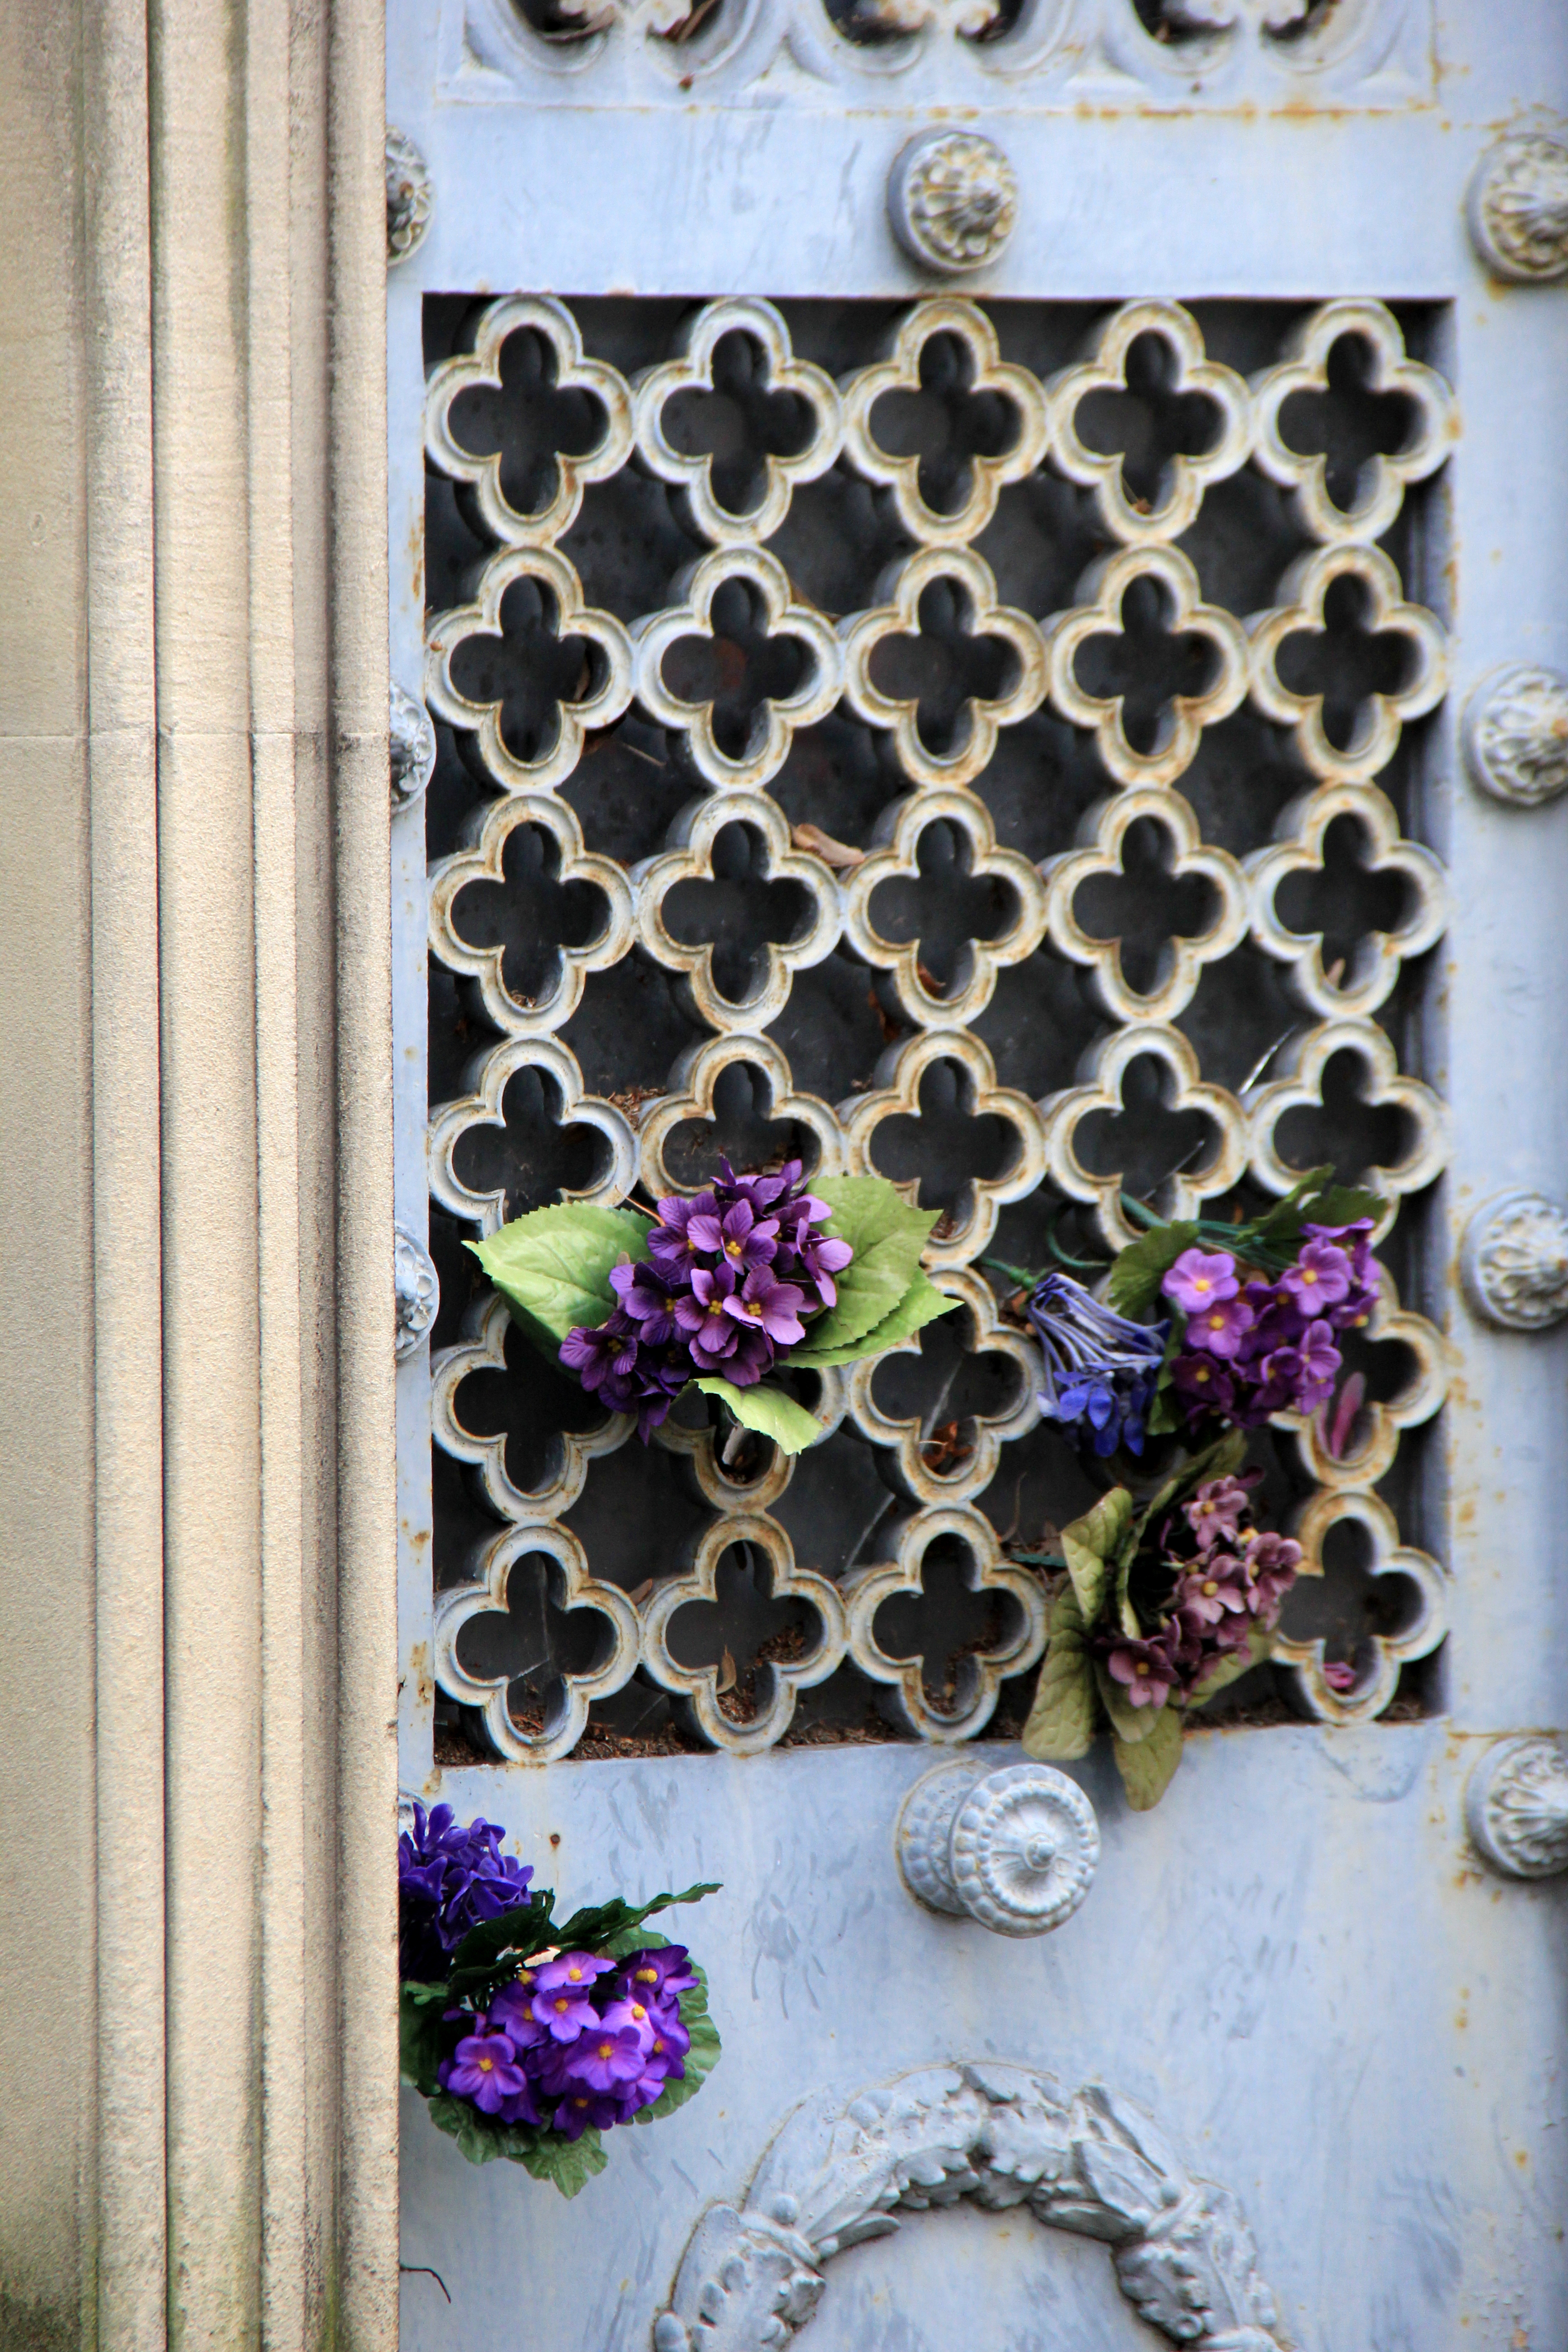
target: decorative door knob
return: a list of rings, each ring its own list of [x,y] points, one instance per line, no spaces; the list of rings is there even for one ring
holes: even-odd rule
[[[1488,1863],[1505,1875],[1538,1879],[1568,1870],[1568,1753],[1552,1738],[1524,1734],[1499,1741],[1471,1771],[1466,1796],[1467,1824],[1474,1845]]]
[[[944,1764],[915,1783],[900,1810],[896,1840],[900,1866],[910,1893],[931,1909],[971,1917],[995,1933],[1019,1937],[1047,1933],[1070,1917],[1088,1892],[1100,1857],[1100,1828],[1091,1803],[1074,1781],[1050,1766],[1031,1762],[988,1771],[973,1761]]]

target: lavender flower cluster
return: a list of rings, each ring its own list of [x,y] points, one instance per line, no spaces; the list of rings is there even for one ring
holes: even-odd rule
[[[609,1276],[619,1303],[601,1327],[573,1328],[560,1348],[560,1360],[614,1412],[637,1412],[640,1436],[646,1444],[686,1383],[696,1376],[715,1375],[742,1389],[756,1384],[805,1335],[803,1317],[837,1304],[835,1276],[850,1264],[851,1245],[814,1231],[832,1212],[803,1187],[801,1161],[791,1160],[775,1175],[738,1178],[726,1160],[721,1179],[693,1199],[664,1198],[648,1235],[649,1259],[615,1267]]]
[[[1251,1521],[1249,1490],[1258,1473],[1205,1481],[1162,1528],[1151,1557],[1135,1563],[1131,1583],[1140,1623],[1154,1629],[1135,1638],[1110,1627],[1095,1635],[1092,1647],[1132,1708],[1161,1707],[1173,1695],[1183,1705],[1221,1664],[1246,1652],[1254,1628],[1272,1629],[1298,1570],[1302,1548],[1291,1539],[1256,1528]]]
[[[405,1981],[432,1982],[446,1976],[452,1953],[473,1927],[528,1903],[532,1870],[500,1852],[501,1828],[480,1820],[458,1827],[450,1807],[439,1804],[428,1812],[416,1801],[413,1831],[404,1831],[399,1839],[400,1977]]]
[[[639,1950],[618,1961],[578,1950],[535,1955],[493,1998],[438,2070],[440,2088],[503,2123],[550,2126],[574,2141],[586,2130],[626,2123],[659,2097],[670,2077],[681,2078],[691,2038],[681,2018],[679,1996],[698,1984],[685,1947],[671,1945]]]
[[[1297,1260],[1275,1281],[1250,1276],[1231,1253],[1191,1248],[1179,1256],[1162,1279],[1163,1294],[1184,1318],[1180,1347],[1172,1362],[1172,1379],[1189,1425],[1213,1412],[1241,1427],[1258,1427],[1281,1411],[1311,1414],[1329,1402],[1342,1363],[1337,1335],[1368,1323],[1378,1295],[1379,1270],[1370,1253],[1371,1219],[1341,1227],[1305,1224]]]

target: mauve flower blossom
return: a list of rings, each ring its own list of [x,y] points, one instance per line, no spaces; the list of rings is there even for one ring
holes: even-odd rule
[[[1330,1241],[1314,1239],[1303,1243],[1295,1264],[1281,1276],[1281,1286],[1308,1315],[1314,1316],[1347,1298],[1352,1286],[1352,1264],[1346,1254]]]
[[[1331,1325],[1325,1319],[1310,1323],[1300,1342],[1301,1388],[1297,1410],[1310,1412],[1329,1399],[1342,1362]]]
[[[1300,1543],[1268,1530],[1254,1532],[1245,1556],[1245,1567],[1256,1594],[1259,1612],[1272,1623],[1284,1596],[1295,1580],[1303,1553]]]
[[[1253,1307],[1240,1297],[1230,1297],[1205,1306],[1201,1312],[1188,1316],[1184,1337],[1189,1348],[1208,1352],[1225,1360],[1237,1356],[1256,1320]]]
[[[1342,1696],[1347,1696],[1354,1690],[1358,1678],[1355,1666],[1342,1662],[1327,1662],[1322,1668],[1323,1679],[1331,1690]]]
[[[1207,1626],[1218,1625],[1226,1613],[1242,1614],[1247,1612],[1248,1598],[1242,1563],[1232,1555],[1216,1553],[1200,1560],[1192,1571],[1183,1577],[1176,1589],[1175,1604],[1180,1613],[1190,1614],[1196,1623]]]
[[[1194,1315],[1220,1301],[1237,1297],[1239,1286],[1234,1257],[1226,1252],[1208,1253],[1195,1246],[1184,1252],[1165,1273],[1162,1284],[1163,1294],[1184,1312]]]
[[[1234,1384],[1224,1365],[1210,1356],[1184,1353],[1174,1358],[1172,1368],[1173,1383],[1197,1411],[1228,1413],[1234,1403]]]
[[[1201,1484],[1194,1494],[1184,1506],[1184,1513],[1201,1548],[1206,1548],[1220,1535],[1232,1538],[1237,1536],[1241,1517],[1249,1507],[1248,1489],[1234,1476],[1226,1476]]]
[[[1167,1632],[1152,1639],[1133,1639],[1122,1635],[1114,1640],[1106,1655],[1106,1668],[1111,1678],[1124,1687],[1129,1703],[1135,1707],[1163,1706],[1176,1682],[1176,1668],[1172,1636]]]
[[[459,2039],[451,2059],[443,2062],[437,2076],[443,2089],[469,2101],[486,2114],[495,2114],[505,2099],[527,2093],[526,2076],[516,2063],[512,2042],[504,2034],[483,2032]]]

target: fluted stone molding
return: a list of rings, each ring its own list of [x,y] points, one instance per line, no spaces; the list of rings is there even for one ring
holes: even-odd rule
[[[889,184],[889,214],[898,238],[913,259],[942,274],[960,274],[981,268],[998,259],[1016,225],[1018,197],[1016,178],[1006,156],[994,142],[973,132],[943,129],[924,132],[910,142],[895,162]]]
[[[1568,1317],[1568,1209],[1534,1191],[1516,1190],[1494,1198],[1476,1211],[1468,1226],[1461,1252],[1461,1272],[1466,1294],[1474,1311],[1484,1319],[1504,1329],[1526,1332],[1542,1330]]]
[[[1496,275],[1512,281],[1543,283],[1568,276],[1568,140],[1539,132],[1512,135],[1497,142],[1482,158],[1470,185],[1467,214],[1472,239],[1480,257]]]
[[[1540,1736],[1521,1736],[1499,1741],[1473,1769],[1466,1791],[1466,1819],[1472,1843],[1486,1861],[1503,1875],[1527,1879],[1544,1878],[1568,1870],[1568,1754],[1555,1739]]]
[[[1043,1934],[1063,1924],[1082,1903],[1091,1885],[1100,1856],[1100,1827],[1090,1801],[1075,1782],[1052,1766],[1031,1762],[988,1771],[972,1763],[950,1764],[926,1775],[910,1790],[900,1811],[896,1841],[900,1866],[909,1891],[930,1908],[954,1916],[967,1916],[993,1932],[1017,1937]]]
[[[292,11],[254,0],[22,0],[0,13],[0,100],[21,225],[4,258],[7,461],[34,473],[17,409],[43,420],[50,471],[35,474],[52,579],[20,576],[7,547],[0,765],[14,758],[25,692],[31,811],[7,772],[8,954],[31,944],[34,907],[52,906],[50,951],[22,991],[30,1020],[50,1003],[49,1094],[7,1053],[8,1132],[60,1170],[26,1345],[28,1382],[77,1446],[68,1543],[88,1611],[79,1623],[47,1548],[7,1513],[31,1568],[12,1596],[16,1622],[44,1620],[54,1664],[47,1686],[26,1636],[7,1652],[32,1695],[6,1761],[50,1811],[50,1869],[69,1904],[47,1913],[16,1870],[7,1889],[34,1948],[23,1973],[0,1937],[7,2157],[21,2127],[37,2146],[37,2188],[8,2160],[0,2191],[0,2337],[114,2351],[392,2351],[396,2302],[395,1668],[384,400],[384,9],[374,0]],[[24,1727],[48,1710],[73,1745],[68,1774]],[[47,2195],[54,2275],[34,2264],[32,2222]],[[66,1492],[54,1458],[27,1463],[44,1496]],[[30,2034],[47,2082],[12,2063]],[[62,1955],[40,1980],[40,1938]]]
[[[1510,805],[1535,808],[1568,790],[1568,676],[1540,666],[1516,663],[1499,667],[1475,689],[1465,709],[1463,737],[1467,764],[1473,782],[1493,797]]]

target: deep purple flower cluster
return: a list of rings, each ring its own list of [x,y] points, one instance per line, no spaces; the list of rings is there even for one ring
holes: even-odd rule
[[[1135,1456],[1142,1454],[1149,1410],[1152,1402],[1169,1328],[1168,1320],[1151,1327],[1134,1323],[1114,1313],[1068,1276],[1053,1272],[1041,1276],[1028,1297],[1026,1312],[1042,1347],[1046,1384],[1039,1396],[1041,1410],[1103,1458],[1123,1446]]]
[[[835,1276],[851,1262],[850,1244],[812,1231],[831,1214],[829,1206],[805,1190],[800,1160],[789,1161],[777,1174],[739,1178],[724,1160],[722,1179],[693,1199],[666,1198],[648,1234],[649,1258],[615,1267],[609,1277],[619,1302],[604,1325],[574,1328],[561,1346],[559,1360],[615,1412],[637,1412],[644,1443],[666,1416],[676,1396],[694,1376],[718,1376],[742,1389],[760,1381],[805,1334],[803,1318],[837,1303]]]
[[[500,1853],[501,1827],[478,1819],[464,1829],[456,1825],[450,1806],[437,1805],[428,1813],[416,1801],[413,1831],[405,1831],[399,1838],[400,1977],[408,1981],[429,1982],[446,1977],[450,1955],[472,1927],[528,1902],[532,1869]]]
[[[1212,1412],[1243,1427],[1258,1427],[1278,1412],[1314,1412],[1329,1402],[1342,1363],[1337,1335],[1366,1325],[1374,1307],[1380,1276],[1370,1246],[1371,1220],[1339,1228],[1305,1224],[1297,1260],[1275,1281],[1254,1276],[1228,1252],[1189,1248],[1166,1272],[1162,1286],[1164,1296],[1184,1317],[1182,1344],[1172,1363],[1172,1381],[1190,1424]]]
[[[573,1950],[538,1954],[492,1998],[486,2011],[465,2021],[472,2026],[437,2069],[440,2088],[503,2123],[550,2126],[576,2141],[588,2127],[605,2128],[628,2121],[659,2097],[668,2079],[683,2077],[691,2037],[681,2019],[679,1995],[698,1984],[686,1948],[673,1945],[637,1951],[619,1961]]]
[[[1248,1493],[1258,1473],[1205,1482],[1162,1530],[1152,1558],[1134,1564],[1131,1583],[1141,1626],[1152,1629],[1133,1639],[1113,1626],[1096,1635],[1093,1647],[1131,1707],[1161,1707],[1173,1692],[1180,1705],[1224,1662],[1246,1651],[1254,1627],[1272,1629],[1299,1568],[1302,1548],[1291,1539],[1254,1528]]]

